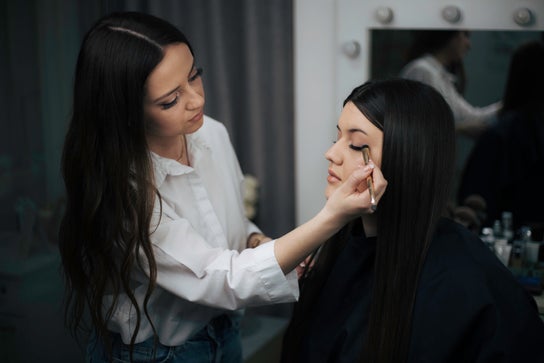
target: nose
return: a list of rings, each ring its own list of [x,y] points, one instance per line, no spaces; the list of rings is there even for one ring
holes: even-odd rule
[[[334,164],[341,164],[341,155],[337,150],[338,145],[337,143],[333,143],[330,148],[326,151],[325,156],[326,160]]]
[[[197,86],[191,86],[186,89],[188,89],[187,96],[190,98],[187,102],[187,107],[189,110],[193,110],[198,109],[203,107],[205,101],[203,89],[201,85]]]

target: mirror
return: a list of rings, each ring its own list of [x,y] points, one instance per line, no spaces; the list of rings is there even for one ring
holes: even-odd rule
[[[470,36],[471,48],[464,59],[464,64],[466,76],[466,85],[464,96],[472,105],[483,106],[497,101],[502,97],[510,60],[515,49],[521,44],[531,40],[542,39],[544,32],[534,31],[504,31],[470,30]],[[406,62],[406,56],[412,41],[412,29],[371,29],[370,78],[383,78],[397,75]]]
[[[502,100],[505,90],[508,73],[513,54],[521,45],[533,41],[544,40],[544,32],[538,31],[519,31],[503,30],[499,31],[483,30],[469,30],[470,49],[463,58],[464,72],[464,86],[460,93],[472,106],[483,107]],[[399,76],[402,68],[409,60],[408,55],[414,40],[414,29],[370,29],[369,78],[380,79]],[[458,134],[456,142],[456,158],[454,187],[452,199],[456,199],[463,170],[476,142],[476,138],[471,138]]]

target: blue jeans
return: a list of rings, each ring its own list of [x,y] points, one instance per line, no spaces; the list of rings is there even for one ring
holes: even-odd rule
[[[142,363],[146,362],[161,363],[176,363],[180,362],[187,363],[242,363],[242,348],[237,317],[231,317],[227,315],[222,315],[211,320],[209,324],[192,336],[180,346],[171,347],[160,344],[154,345],[154,337],[133,346],[133,363]],[[130,345],[124,344],[119,334],[113,333],[110,335],[112,342],[112,361],[108,356],[107,351],[100,340],[95,337],[91,338],[87,348],[87,363],[104,363],[108,362],[123,363],[130,363]]]

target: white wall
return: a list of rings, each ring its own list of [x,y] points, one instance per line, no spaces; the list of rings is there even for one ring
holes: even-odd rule
[[[445,28],[519,30],[544,30],[544,0],[390,0],[386,3],[381,0],[294,0],[295,62],[295,148],[297,224],[303,223],[319,211],[324,203],[323,192],[326,184],[327,164],[323,156],[336,134],[335,127],[342,101],[352,88],[368,79],[370,58],[368,50],[370,46],[369,29],[374,28]],[[529,8],[536,17],[530,26],[520,26],[513,19],[513,14],[520,8]],[[447,5],[454,5],[460,9],[462,16],[458,23],[452,24],[442,18],[441,11]],[[375,16],[377,8],[386,4],[393,11],[393,21],[388,24],[381,24]],[[342,46],[354,40],[360,45],[361,51],[357,57],[351,58],[342,53]]]
[[[303,223],[319,210],[324,202],[324,189],[326,185],[327,167],[324,153],[335,134],[334,129],[330,129],[330,125],[334,125],[340,108],[331,101],[335,99],[335,75],[334,69],[335,55],[333,49],[335,38],[334,16],[335,6],[334,2],[330,0],[294,0],[295,22],[294,26],[295,86],[295,148],[296,210],[297,224]]]

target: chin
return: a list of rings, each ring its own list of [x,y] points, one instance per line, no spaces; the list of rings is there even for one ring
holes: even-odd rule
[[[197,131],[202,127],[204,122],[203,117],[200,121],[190,126],[193,126],[185,133],[187,134],[191,134]]]
[[[335,189],[335,188],[329,185],[328,185],[325,190],[324,196],[325,194],[325,199],[328,200],[330,196],[331,196]]]

